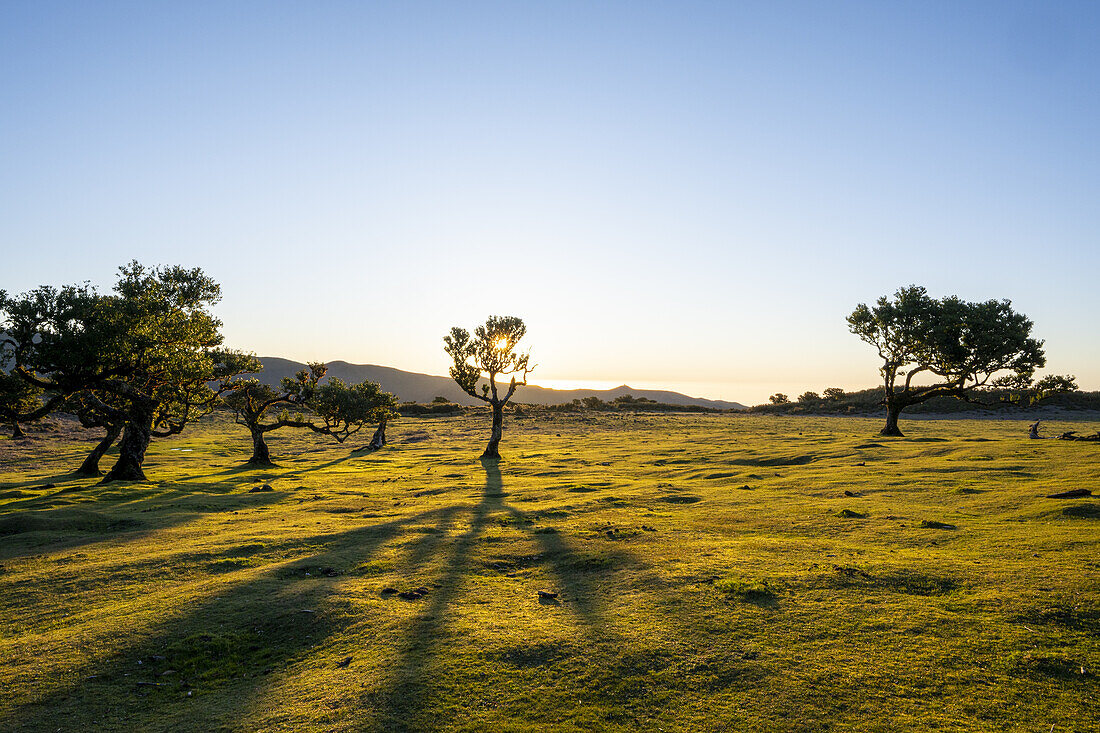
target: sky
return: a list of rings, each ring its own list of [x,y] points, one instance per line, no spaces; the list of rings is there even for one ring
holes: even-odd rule
[[[0,2],[0,288],[12,291],[88,280],[109,289],[118,266],[131,260],[202,268],[223,286],[217,312],[229,345],[262,355],[386,365],[417,372],[446,374],[442,337],[455,324],[471,329],[491,314],[521,316],[539,385],[666,387],[698,396],[758,403],[774,392],[871,387],[879,380],[877,354],[846,330],[852,308],[913,283],[967,300],[1010,299],[1046,343],[1049,371],[1075,374],[1082,389],[1100,389],[1100,332],[1094,307],[1100,251],[1100,6],[1092,2],[322,2]]]

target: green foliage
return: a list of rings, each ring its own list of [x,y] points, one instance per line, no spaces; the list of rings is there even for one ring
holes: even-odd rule
[[[472,338],[464,328],[454,327],[449,335],[444,337],[445,350],[453,361],[449,374],[468,395],[493,404],[504,404],[513,395],[517,386],[526,385],[527,375],[535,368],[529,365],[530,354],[516,352],[517,345],[526,333],[526,326],[520,318],[511,316],[490,316],[485,324],[477,327]],[[496,380],[498,376],[510,377],[509,390],[502,400],[498,394]],[[482,385],[480,393],[477,386],[483,374],[488,380],[488,384]]]
[[[1010,390],[1018,399],[1029,403],[1054,392],[1075,389],[1073,377],[1054,376],[1034,381],[1035,371],[1046,365],[1042,342],[1031,337],[1032,321],[1012,309],[1010,301],[965,302],[954,295],[935,300],[923,287],[910,286],[898,290],[892,299],[882,296],[873,308],[861,303],[847,319],[851,332],[876,349],[884,364],[880,369],[884,382],[884,402],[895,417],[902,408],[939,396],[949,396],[965,400],[980,401],[980,396],[996,389]],[[922,380],[931,380],[933,384],[920,384]]]
[[[790,401],[789,397],[783,393],[775,393],[769,397],[769,402],[772,404],[788,404]]]
[[[180,428],[188,420],[208,411],[216,395],[209,385],[258,367],[255,358],[221,349],[220,322],[208,310],[220,297],[220,287],[198,269],[174,267],[149,269],[134,261],[121,269],[114,295],[101,295],[91,286],[42,287],[21,296],[0,299],[5,319],[3,326],[9,335],[6,347],[15,364],[15,371],[31,384],[68,397],[82,391],[94,403],[98,393],[106,393],[122,403],[98,405],[104,412],[128,411],[155,412],[155,424],[165,429]]]
[[[44,390],[34,386],[15,375],[0,371],[0,420],[16,423],[29,421],[28,416],[33,420],[36,413],[42,409]]]
[[[427,404],[421,404],[413,402],[403,403],[398,406],[398,412],[403,416],[438,416],[453,415],[462,412],[463,408],[461,405],[450,402],[434,402]]]
[[[398,415],[396,398],[391,394],[383,391],[377,383],[366,381],[356,384],[349,385],[338,379],[334,378],[318,386],[307,404],[322,423],[313,430],[329,435],[341,443],[368,425],[378,425]]]
[[[219,390],[235,375],[259,369],[258,361],[252,356],[222,349],[221,323],[209,310],[220,298],[220,287],[200,270],[177,267],[148,268],[134,261],[120,269],[113,294],[101,294],[88,284],[58,288],[43,286],[20,296],[0,295],[0,329],[8,334],[0,344],[3,357],[14,364],[12,372],[29,384],[51,393],[47,407],[52,409],[76,395],[106,418],[127,425],[123,453],[130,465],[128,478],[140,477],[140,465],[150,436],[179,433],[189,421],[212,410]]]
[[[813,404],[821,401],[821,397],[818,393],[811,391],[806,391],[798,397],[798,402],[804,404]]]
[[[845,395],[845,393],[843,389],[836,387],[825,388],[822,394],[825,400],[834,400],[832,401],[843,399]]]

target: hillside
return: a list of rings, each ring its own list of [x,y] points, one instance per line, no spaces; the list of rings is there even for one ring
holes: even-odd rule
[[[402,401],[429,402],[438,395],[453,402],[464,405],[481,404],[463,392],[451,378],[410,372],[390,367],[352,364],[342,361],[328,363],[328,375],[349,382],[371,381],[379,383],[385,390],[393,393]],[[660,390],[640,390],[623,385],[612,389],[604,390],[589,389],[558,390],[535,386],[520,387],[513,401],[531,404],[558,405],[593,396],[609,401],[627,394],[667,404],[738,410],[746,409],[745,405],[735,402],[692,397],[677,392]],[[277,357],[260,357],[265,370],[257,377],[264,383],[273,385],[307,367],[301,363]]]

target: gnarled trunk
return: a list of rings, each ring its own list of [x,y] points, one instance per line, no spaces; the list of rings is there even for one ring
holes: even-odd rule
[[[898,426],[898,421],[903,405],[891,401],[886,403],[887,412],[885,425],[880,432],[880,435],[885,436],[904,437]]]
[[[264,431],[250,427],[253,443],[253,453],[251,457],[246,463],[250,465],[273,466],[276,465],[271,461],[269,449],[264,437]]]
[[[106,425],[107,435],[92,450],[75,473],[82,476],[99,476],[102,472],[99,467],[100,460],[119,436],[122,431],[121,426],[117,425]]]
[[[22,429],[20,423],[17,421],[13,421],[13,430],[12,439],[22,439],[26,437],[26,435]]]
[[[368,450],[377,450],[382,448],[386,444],[385,432],[387,420],[383,419],[380,422],[371,440],[367,446]]]
[[[503,431],[503,403],[491,403],[493,419],[491,437],[488,445],[481,457],[483,459],[499,459],[500,455],[498,450]]]
[[[152,437],[152,412],[147,415],[137,416],[126,423],[119,446],[119,455],[115,464],[104,478],[103,483],[121,480],[126,481],[145,481],[146,477],[142,468],[146,452]]]

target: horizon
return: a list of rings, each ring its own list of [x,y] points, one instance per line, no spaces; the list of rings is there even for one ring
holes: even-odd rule
[[[441,338],[454,325],[471,328],[491,314],[515,314],[526,321],[537,383],[656,385],[693,396],[759,405],[770,393],[875,386],[879,363],[874,351],[848,332],[844,318],[857,306],[913,283],[970,301],[1010,299],[1046,343],[1048,372],[1076,374],[1081,390],[1100,390],[1100,337],[1087,304],[1100,263],[1094,235],[1100,228],[1099,84],[1100,6],[1088,3],[933,3],[905,6],[864,3],[634,4],[332,3],[320,8],[280,2],[158,4],[64,2],[0,6],[0,160],[0,241],[6,246],[4,290],[90,281],[107,290],[117,267],[128,261],[201,267],[224,287],[217,311],[230,346],[286,358],[380,364],[418,373],[447,374]]]

